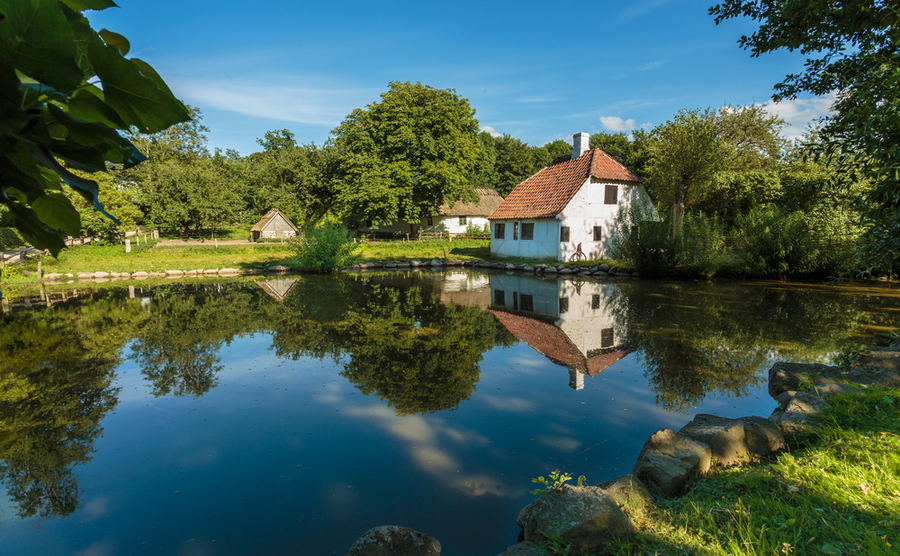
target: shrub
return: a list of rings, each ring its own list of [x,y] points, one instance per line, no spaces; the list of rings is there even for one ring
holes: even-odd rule
[[[25,244],[25,243],[15,228],[0,227],[0,250],[14,250]]]
[[[759,206],[736,218],[734,232],[737,245],[743,253],[745,270],[751,274],[767,276],[806,275],[816,275],[838,273],[846,270],[852,257],[855,244],[855,227],[850,219],[833,209],[824,209],[810,213],[802,211],[785,212],[776,206]]]
[[[674,267],[675,253],[669,226],[664,220],[660,219],[652,209],[639,205],[633,205],[629,211],[619,211],[610,240],[612,257],[625,260],[638,271],[647,275],[659,275],[667,273]]]
[[[699,213],[686,213],[677,243],[676,265],[679,272],[711,278],[721,267],[725,248],[724,224],[717,216],[709,217]]]
[[[293,248],[300,268],[306,271],[325,273],[353,264],[359,258],[360,246],[354,243],[352,237],[345,226],[337,222],[327,221],[307,228],[302,238],[293,241]]]

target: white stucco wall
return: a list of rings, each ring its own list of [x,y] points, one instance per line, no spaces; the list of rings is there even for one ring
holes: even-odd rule
[[[535,222],[535,240],[513,240],[512,221],[492,220],[491,254],[496,256],[551,259],[558,261],[568,260],[576,252],[579,242],[589,261],[611,256],[611,238],[615,230],[615,220],[620,211],[628,211],[634,203],[642,203],[651,208],[653,206],[642,184],[612,183],[591,178],[583,185],[556,219],[520,220],[520,224],[526,222]],[[605,204],[606,185],[615,185],[618,189],[617,204]],[[507,227],[504,240],[495,239],[494,226],[498,223],[505,223]],[[570,228],[569,241],[562,244],[559,240],[562,225]],[[601,241],[593,241],[593,226],[601,226]],[[538,228],[542,230],[539,237]]]
[[[559,221],[555,219],[526,219],[522,220],[491,220],[491,253],[498,256],[558,260],[560,248],[559,243]],[[522,240],[521,235],[522,225],[526,223],[534,223],[534,238],[530,240]],[[504,239],[495,239],[495,227],[498,223],[506,226]],[[517,221],[519,224],[519,238],[514,240],[514,225]]]
[[[429,218],[424,218],[421,224],[421,231],[430,233],[447,232],[454,235],[466,233],[469,226],[474,226],[483,230],[485,225],[489,223],[486,217],[482,216],[466,216],[467,223],[463,225],[459,225],[460,216],[436,216],[432,217],[433,224],[430,227],[427,223]]]

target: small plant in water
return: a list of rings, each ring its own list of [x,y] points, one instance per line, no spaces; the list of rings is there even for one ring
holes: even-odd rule
[[[541,484],[545,486],[545,488],[533,490],[531,494],[540,496],[556,490],[560,488],[568,481],[572,479],[572,475],[568,473],[562,473],[558,470],[554,470],[549,474],[550,480],[547,479],[542,476],[532,479],[533,483]],[[583,484],[584,477],[580,476],[578,482],[579,486]]]

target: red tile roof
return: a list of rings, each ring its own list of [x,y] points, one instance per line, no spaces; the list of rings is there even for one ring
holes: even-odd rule
[[[552,218],[560,213],[590,176],[602,180],[642,183],[641,179],[616,160],[600,149],[591,149],[576,159],[569,157],[560,157],[547,166],[517,185],[500,206],[487,218],[495,219],[538,218]]]
[[[516,338],[525,343],[552,361],[568,368],[573,368],[592,377],[599,373],[628,354],[627,350],[619,350],[586,357],[560,328],[538,320],[502,311],[490,310],[498,319]]]

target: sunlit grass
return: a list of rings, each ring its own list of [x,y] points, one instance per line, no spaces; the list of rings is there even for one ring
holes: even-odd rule
[[[688,492],[680,498],[661,501],[657,507],[625,509],[640,533],[635,538],[610,545],[605,554],[628,555],[661,554],[746,555],[767,556],[785,554],[802,555],[843,554],[894,555],[900,553],[900,419],[900,390],[872,388],[862,397],[833,398],[824,418],[826,425],[819,430],[800,437],[789,452],[782,453],[775,460],[735,469],[718,469],[692,484]]]

